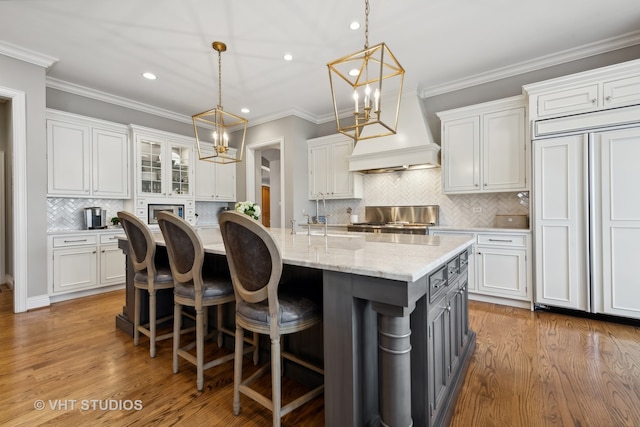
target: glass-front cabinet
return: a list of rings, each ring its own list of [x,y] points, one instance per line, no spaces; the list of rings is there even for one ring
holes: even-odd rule
[[[137,144],[139,169],[138,184],[138,196],[152,196],[167,197],[172,196],[193,197],[193,192],[191,184],[193,172],[192,165],[194,149],[192,145],[185,145],[171,141],[159,141],[141,137]]]

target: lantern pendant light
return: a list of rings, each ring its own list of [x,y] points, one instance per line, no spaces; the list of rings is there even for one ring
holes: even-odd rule
[[[391,135],[396,133],[404,76],[405,71],[384,42],[371,47],[368,43],[368,31],[369,1],[365,0],[365,42],[363,50],[341,58],[327,64],[329,73],[337,131],[354,139],[356,143],[361,140]],[[349,112],[341,117],[340,109],[348,108]]]
[[[192,117],[199,159],[219,163],[230,163],[242,161],[248,120],[239,116],[225,111],[222,106],[221,63],[221,55],[227,48],[226,44],[215,40],[212,44],[213,49],[218,52],[218,104],[216,108],[193,115]],[[230,146],[230,144],[232,138],[241,142]],[[237,150],[230,150],[234,145]]]

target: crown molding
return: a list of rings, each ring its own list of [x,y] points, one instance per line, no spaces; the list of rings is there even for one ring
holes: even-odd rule
[[[192,117],[170,111],[115,95],[104,92],[94,89],[50,77],[47,77],[46,82],[47,87],[86,97],[92,99],[109,103],[142,112],[150,114],[185,123],[192,123]]]
[[[79,85],[47,76],[46,85],[49,88],[55,89],[123,107],[184,123],[192,124],[192,117],[122,97]],[[321,123],[317,117],[308,113],[301,109],[294,107],[295,108],[249,120],[248,127],[254,126],[290,116],[296,116],[316,124]]]
[[[50,67],[54,64],[60,59],[50,56],[31,50],[22,47],[5,41],[0,40],[0,54],[4,55],[26,62],[46,68]]]
[[[548,55],[514,64],[509,66],[496,69],[483,73],[433,86],[422,88],[419,92],[421,98],[426,98],[506,78],[581,59],[634,45],[640,44],[640,30],[626,34]]]

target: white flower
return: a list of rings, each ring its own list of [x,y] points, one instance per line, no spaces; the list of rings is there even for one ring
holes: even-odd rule
[[[235,211],[245,214],[251,217],[256,220],[258,220],[261,213],[261,209],[259,205],[250,201],[246,201],[242,202],[237,202],[235,205]]]

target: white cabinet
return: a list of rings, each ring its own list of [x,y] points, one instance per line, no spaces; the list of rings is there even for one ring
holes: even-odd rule
[[[527,242],[526,236],[510,234],[478,234],[478,238],[476,250],[477,276],[477,292],[483,294],[531,301],[529,277],[528,271]]]
[[[558,78],[523,86],[524,92],[528,94],[530,115],[531,120],[545,119],[640,104],[640,59]]]
[[[214,201],[229,202],[236,201],[236,163],[221,164],[202,160],[196,160],[195,169],[195,199],[199,201]],[[235,156],[235,150],[231,149],[232,155]]]
[[[588,260],[587,201],[588,197],[587,171],[588,139],[586,135],[571,135],[533,142],[534,181],[533,185],[535,253],[535,303],[584,311],[588,311]]]
[[[186,198],[193,197],[193,184],[194,174],[193,170],[194,148],[193,139],[158,131],[144,130],[137,127],[132,127],[135,146],[135,172],[134,176],[136,184],[137,195],[141,197],[171,197]]]
[[[309,199],[315,199],[324,196],[328,198],[339,199],[363,198],[363,181],[362,174],[349,171],[348,157],[353,152],[354,140],[341,134],[308,140],[309,182]]]
[[[130,148],[126,126],[48,109],[47,114],[47,152],[48,174],[48,194],[53,196],[68,197],[85,197],[123,199],[130,198],[130,170],[129,166]]]
[[[526,144],[526,119],[524,98],[520,96],[437,113],[441,121],[442,151],[442,172],[443,190],[444,194],[463,193],[519,191],[527,189],[527,176],[528,168]]]
[[[532,303],[532,267],[530,254],[531,250],[530,232],[519,232],[512,230],[505,231],[497,230],[493,232],[484,231],[448,230],[430,230],[430,234],[436,236],[463,236],[475,239],[473,248],[469,255],[468,263],[469,269],[468,286],[469,294],[471,299],[526,308],[530,308]]]
[[[194,162],[198,161],[195,155],[195,142],[193,138],[130,124],[131,138],[134,143],[133,158],[134,170],[133,177],[136,188],[133,199],[125,203],[125,209],[135,213],[143,221],[148,222],[148,208],[149,204],[174,205],[184,205],[184,219],[190,223],[195,225],[195,210],[194,193],[195,171]]]
[[[116,233],[98,233],[80,232],[48,237],[48,247],[50,254],[50,263],[48,267],[50,284],[49,291],[52,295],[64,294],[112,285],[123,284],[125,280],[125,264],[126,260],[123,252],[118,248],[115,236],[124,232]]]

